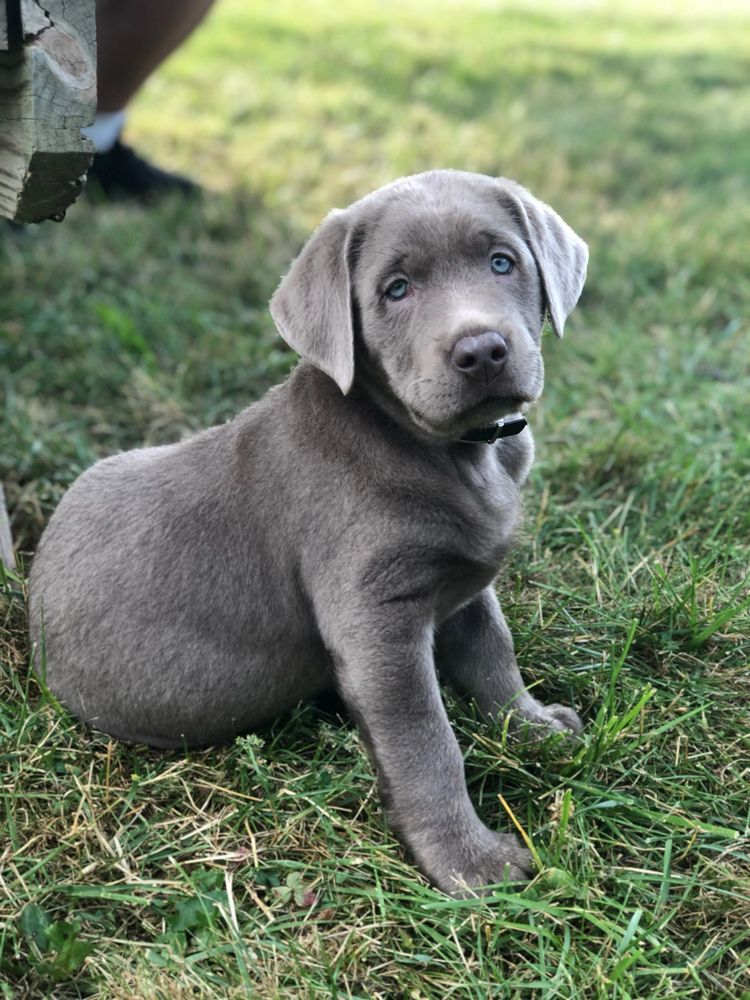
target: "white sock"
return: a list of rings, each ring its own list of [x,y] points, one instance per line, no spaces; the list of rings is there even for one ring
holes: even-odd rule
[[[124,110],[112,112],[97,112],[93,125],[82,128],[81,132],[94,143],[97,153],[105,153],[112,149],[119,137],[125,122],[125,114]]]

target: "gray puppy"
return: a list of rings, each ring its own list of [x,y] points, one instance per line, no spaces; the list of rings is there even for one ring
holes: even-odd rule
[[[441,700],[437,671],[458,691],[473,696],[482,712],[556,730],[581,728],[577,714],[561,705],[544,706],[524,689],[508,629],[492,584],[520,518],[519,492],[534,457],[530,429],[489,443],[497,423],[538,398],[544,385],[540,341],[545,314],[558,336],[582,289],[587,247],[552,210],[511,181],[455,171],[434,171],[396,181],[323,220],[272,298],[271,311],[283,338],[304,358],[288,379],[231,421],[178,444],[135,450],[100,461],[82,475],[64,496],[40,543],[31,574],[31,620],[39,667],[59,699],[83,721],[122,739],[173,748],[231,740],[328,687],[336,686],[358,723],[376,766],[391,822],[427,877],[447,893],[527,875],[530,859],[513,836],[492,831],[479,820],[467,794],[462,757]]]

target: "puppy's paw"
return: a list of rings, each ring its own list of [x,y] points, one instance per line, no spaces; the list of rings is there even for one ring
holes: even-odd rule
[[[516,837],[510,834],[497,833],[485,827],[462,842],[447,844],[426,852],[428,856],[420,859],[420,867],[435,886],[447,894],[461,898],[483,895],[488,891],[488,886],[507,883],[528,881],[533,876],[533,865],[530,853],[520,845]]]
[[[553,730],[568,731],[576,735],[582,733],[583,729],[583,722],[575,711],[571,708],[567,706],[559,704],[551,704],[553,705],[543,706],[543,710],[550,720],[549,725]]]
[[[582,732],[584,727],[580,718],[572,708],[560,704],[544,705],[539,702],[535,702],[532,708],[525,707],[523,711],[513,710],[510,716],[510,724],[513,735],[524,741],[533,742],[540,741],[548,737],[552,733],[557,732],[566,733],[570,738],[579,736]]]

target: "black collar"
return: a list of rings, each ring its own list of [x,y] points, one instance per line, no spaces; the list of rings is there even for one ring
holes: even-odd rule
[[[491,444],[500,438],[518,435],[527,425],[526,419],[520,415],[501,420],[495,424],[483,427],[470,429],[458,440],[462,443],[473,443],[482,442]]]

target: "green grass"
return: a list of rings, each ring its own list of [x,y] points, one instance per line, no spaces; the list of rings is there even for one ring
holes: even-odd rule
[[[153,210],[76,205],[63,225],[34,227],[19,239],[0,233],[0,471],[25,565],[63,489],[95,458],[134,445],[167,441],[231,415],[283,376],[294,360],[274,332],[265,307],[279,274],[321,215],[401,173],[448,165],[514,176],[556,207],[592,246],[590,280],[563,342],[546,341],[547,389],[532,416],[540,456],[526,497],[526,525],[499,585],[526,677],[545,700],[570,700],[586,718],[585,743],[519,749],[466,705],[447,698],[464,749],[471,793],[487,823],[510,828],[500,795],[533,842],[543,867],[529,888],[479,901],[451,901],[422,882],[385,826],[368,760],[352,727],[309,707],[228,748],[178,755],[115,744],[61,714],[29,674],[22,574],[0,583],[0,996],[35,998],[415,998],[661,998],[750,996],[750,439],[750,281],[747,270],[750,194],[748,15],[741,3],[519,4],[468,2],[252,4],[222,0],[203,29],[150,81],[132,111],[130,136],[144,152],[193,174],[211,190],[199,207],[168,203]]]

